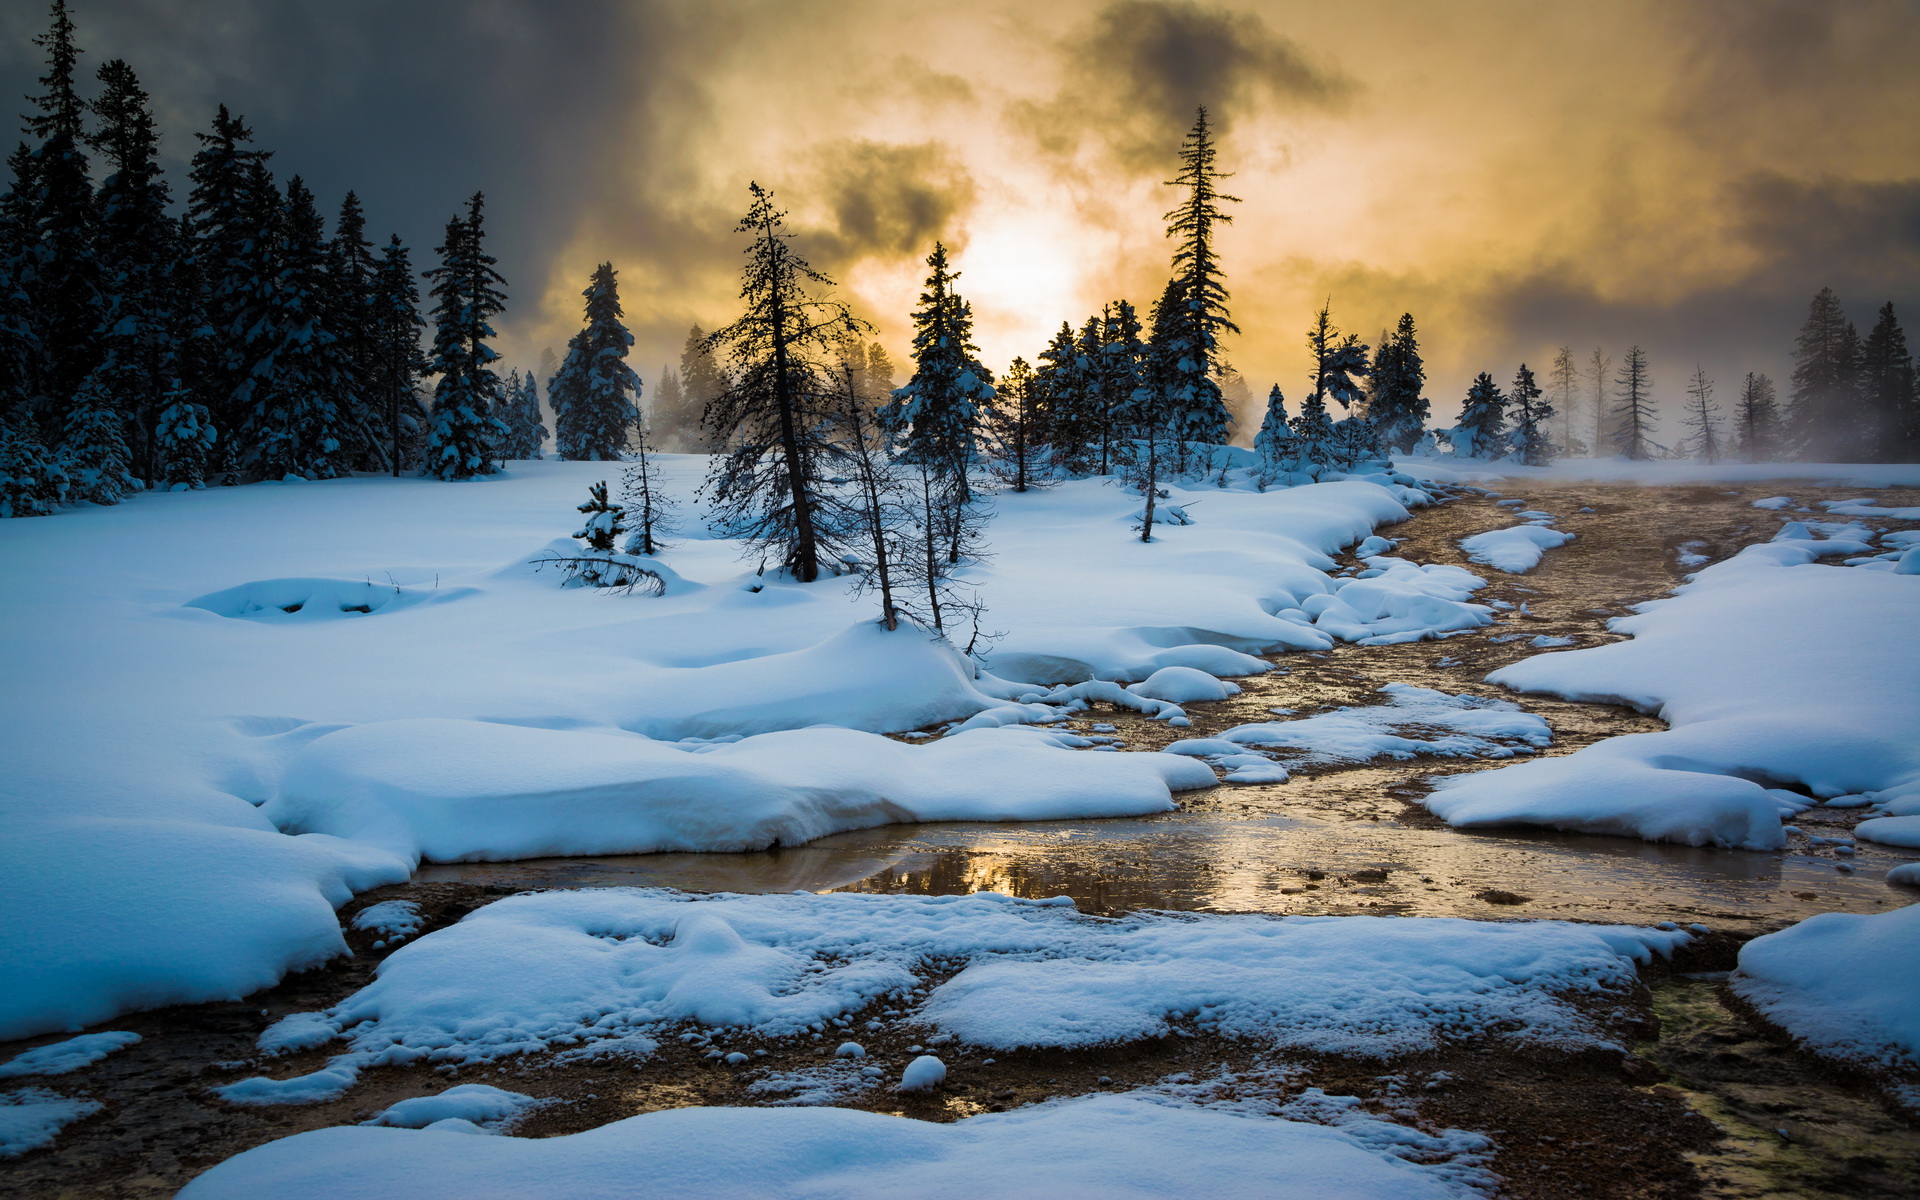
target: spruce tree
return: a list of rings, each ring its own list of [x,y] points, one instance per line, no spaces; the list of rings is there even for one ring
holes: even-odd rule
[[[265,478],[295,477],[318,480],[338,477],[350,470],[342,410],[349,384],[340,368],[335,336],[328,324],[330,287],[327,272],[328,250],[320,215],[311,192],[297,175],[288,181],[276,258],[279,270],[251,339],[253,367],[235,394],[244,408],[258,468]]]
[[[1221,209],[1223,203],[1238,203],[1240,199],[1219,192],[1217,182],[1231,176],[1216,169],[1217,154],[1205,107],[1200,107],[1180,151],[1181,171],[1166,185],[1186,189],[1181,204],[1166,214],[1167,236],[1177,242],[1171,265],[1179,293],[1168,331],[1166,369],[1171,372],[1166,395],[1174,411],[1175,436],[1179,441],[1224,444],[1230,418],[1216,378],[1221,334],[1240,332],[1229,316],[1227,292],[1215,242],[1214,225],[1231,223],[1232,217]]]
[[[378,305],[377,276],[380,267],[365,233],[365,216],[356,193],[348,191],[343,199],[327,255],[324,319],[335,340],[330,354],[342,386],[337,400],[348,447],[348,464],[360,470],[385,470],[391,467],[376,398]]]
[[[1430,409],[1429,401],[1422,395],[1426,379],[1413,318],[1409,312],[1402,316],[1395,331],[1384,338],[1373,363],[1372,385],[1369,394],[1368,413],[1386,450],[1405,454],[1412,450],[1425,431]]]
[[[1857,440],[1858,337],[1832,288],[1823,288],[1814,296],[1793,353],[1795,361],[1788,407],[1784,415],[1784,433],[1788,449],[1801,459],[1840,460],[1849,457]]]
[[[1687,387],[1688,400],[1686,406],[1685,425],[1691,432],[1686,448],[1690,455],[1710,463],[1719,462],[1723,454],[1723,443],[1719,429],[1719,407],[1712,399],[1714,386],[1702,367],[1698,365]]]
[[[1353,469],[1361,459],[1378,453],[1378,432],[1359,415],[1350,416],[1336,429],[1331,423],[1325,401],[1337,400],[1346,414],[1365,396],[1360,381],[1370,374],[1367,346],[1351,334],[1342,335],[1331,322],[1329,302],[1316,315],[1315,325],[1308,331],[1306,344],[1313,363],[1312,390],[1302,411],[1304,416],[1317,411],[1311,422],[1314,436],[1299,438],[1303,451],[1315,456],[1310,460],[1317,469],[1332,466]],[[1324,441],[1319,434],[1319,425],[1324,416],[1329,421]]]
[[[33,429],[30,414],[22,409],[17,409],[0,422],[0,518],[49,515],[68,500],[68,480],[57,459],[49,453]]]
[[[1616,391],[1614,443],[1629,460],[1640,461],[1655,458],[1658,447],[1650,440],[1656,414],[1645,352],[1637,345],[1630,348],[1615,381]]]
[[[68,481],[68,501],[85,501],[105,505],[116,504],[141,486],[132,474],[132,455],[125,437],[125,422],[114,401],[111,373],[97,368],[83,383],[67,409],[60,446],[60,464]]]
[[[1771,461],[1778,450],[1778,431],[1779,417],[1774,383],[1768,376],[1749,372],[1743,382],[1735,414],[1736,433],[1735,450],[1749,462]]]
[[[534,459],[542,458],[544,445],[550,435],[544,422],[535,374],[531,370],[522,377],[517,402],[514,406],[517,458]]]
[[[1255,449],[1261,461],[1261,474],[1263,481],[1270,482],[1291,468],[1296,450],[1286,411],[1284,395],[1278,383],[1271,386],[1263,421],[1255,439]]]
[[[1861,390],[1863,394],[1866,426],[1862,448],[1867,461],[1900,461],[1915,449],[1908,436],[1915,424],[1915,376],[1912,357],[1891,301],[1880,309],[1877,322],[1862,346]]]
[[[886,349],[877,340],[866,344],[865,371],[859,375],[861,385],[872,409],[876,411],[891,401],[896,385],[896,368]]]
[[[156,468],[155,485],[169,490],[196,490],[205,488],[217,434],[208,411],[185,385],[176,382],[165,398],[154,432]]]
[[[1309,392],[1302,404],[1300,413],[1291,421],[1294,460],[1302,471],[1315,476],[1332,469],[1340,458],[1334,423],[1327,408],[1323,394],[1317,389]]]
[[[198,320],[188,333],[195,345],[184,351],[195,370],[185,378],[222,433],[218,454],[229,468],[227,482],[249,448],[244,444],[243,409],[236,395],[252,364],[245,354],[246,339],[270,290],[272,271],[268,250],[274,234],[266,194],[274,192],[264,164],[271,154],[245,147],[253,136],[242,118],[231,115],[223,104],[214,117],[212,132],[196,134],[202,146],[192,160],[188,213],[191,233],[183,249],[202,294],[197,300]]]
[[[663,364],[651,402],[645,415],[645,425],[651,432],[652,438],[663,450],[676,451],[683,440],[681,432],[689,415],[686,392],[679,373],[671,364]]]
[[[713,460],[706,487],[712,503],[710,525],[718,536],[743,538],[753,553],[806,584],[838,564],[851,532],[849,514],[827,479],[837,456],[831,424],[833,390],[824,378],[841,338],[860,335],[866,328],[840,303],[815,292],[833,285],[793,250],[782,212],[775,207],[770,191],[750,183],[751,205],[735,231],[751,236],[741,290],[746,312],[708,338],[709,346],[729,352],[732,378],[707,408],[708,427],[730,437],[729,451]]]
[[[631,434],[640,424],[641,381],[624,360],[635,340],[625,326],[617,288],[617,273],[610,262],[597,266],[585,291],[585,327],[571,339],[565,359],[549,384],[549,399],[554,408],[556,451],[565,460],[619,461]]]
[[[1554,414],[1554,408],[1543,399],[1543,391],[1538,385],[1530,369],[1522,363],[1506,396],[1514,422],[1509,438],[1522,463],[1533,466],[1543,466],[1550,462],[1557,450],[1551,440],[1549,423]]]
[[[1459,419],[1452,433],[1453,452],[1458,456],[1479,459],[1499,459],[1505,457],[1512,447],[1506,428],[1506,399],[1489,373],[1481,372],[1470,387]]]
[[[988,408],[982,429],[997,476],[1018,494],[1050,484],[1050,450],[1036,375],[1023,358],[1017,357],[1011,363]]]
[[[486,341],[496,335],[490,320],[504,309],[503,279],[494,268],[495,259],[483,251],[483,195],[477,192],[469,202],[467,216],[450,219],[443,244],[438,248],[441,264],[424,274],[433,284],[435,335],[426,374],[437,376],[429,431],[424,451],[426,473],[455,482],[496,472],[496,448],[507,433],[494,411],[500,383],[490,364],[499,358]]]
[[[418,465],[423,447],[423,415],[417,386],[426,366],[419,344],[419,331],[426,326],[418,311],[419,293],[407,248],[395,234],[383,248],[373,283],[371,372],[366,385],[375,407],[391,472],[396,479],[403,470]]]
[[[27,234],[33,186],[31,156],[23,143],[8,158],[10,184],[0,196],[0,422],[11,421],[18,423],[31,419],[37,388],[37,378],[42,355],[30,314],[26,283],[32,269]]]
[[[930,473],[942,498],[963,509],[973,502],[972,472],[979,456],[977,441],[981,412],[994,396],[990,372],[976,359],[977,349],[972,343],[972,307],[951,288],[959,273],[951,271],[945,246],[938,242],[926,260],[930,272],[913,317],[915,332],[913,347],[914,374],[883,411],[883,421],[898,441],[903,462]],[[951,541],[949,562],[958,562],[961,549],[957,535]]]
[[[631,458],[622,478],[622,502],[627,512],[630,533],[622,549],[629,555],[651,557],[659,555],[666,547],[666,540],[674,531],[675,504],[661,486],[645,423],[635,428]]]
[[[1090,396],[1095,386],[1091,361],[1082,354],[1079,341],[1070,325],[1064,321],[1047,348],[1040,354],[1035,376],[1038,398],[1054,452],[1061,466],[1072,475],[1086,474],[1097,464]]]
[[[1143,328],[1135,308],[1125,299],[1110,303],[1102,314],[1102,345],[1093,367],[1095,406],[1098,421],[1099,473],[1113,474],[1122,455],[1122,443],[1129,433],[1128,420],[1146,365],[1147,346],[1142,338]]]
[[[901,534],[909,516],[905,502],[902,471],[891,452],[891,437],[882,426],[861,378],[868,365],[865,353],[850,337],[842,342],[850,351],[835,366],[832,382],[836,438],[851,487],[849,542],[861,557],[857,591],[878,594],[883,629],[896,630],[905,613],[896,576],[905,550]],[[1012,397],[1004,388],[995,395],[994,406],[1004,405]]]
[[[725,446],[726,431],[710,424],[707,414],[709,408],[727,389],[730,382],[704,332],[696,325],[690,329],[680,360],[680,378],[685,398],[685,417],[674,425],[679,439],[670,445],[683,453],[717,453]]]
[[[192,252],[193,226],[190,215],[183,215],[175,224],[172,242],[177,251],[167,266],[163,279],[166,332],[171,353],[170,382],[152,433],[154,462],[151,476],[154,486],[174,490],[205,488],[213,471],[219,432],[197,386],[212,376],[208,358],[220,351],[210,331],[206,316],[206,294],[198,257]]]

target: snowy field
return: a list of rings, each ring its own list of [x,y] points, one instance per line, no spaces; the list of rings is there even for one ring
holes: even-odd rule
[[[18,970],[0,998],[0,1037],[79,1027],[133,1008],[240,996],[344,951],[333,909],[356,891],[405,879],[419,858],[496,859],[557,853],[755,848],[891,821],[1134,815],[1170,809],[1175,791],[1212,784],[1213,771],[1188,756],[1077,754],[1075,741],[1031,727],[1093,697],[1126,696],[1173,724],[1185,723],[1178,705],[1118,688],[1172,667],[1213,677],[1265,670],[1258,653],[1369,639],[1393,641],[1488,624],[1470,573],[1378,556],[1364,579],[1330,577],[1330,557],[1428,497],[1386,477],[1273,491],[1199,489],[1193,526],[1163,528],[1152,546],[1131,538],[1133,499],[1095,480],[998,500],[991,558],[974,572],[996,642],[984,674],[922,634],[882,634],[844,579],[802,586],[758,577],[734,544],[709,540],[696,522],[664,559],[676,576],[660,599],[567,589],[530,562],[577,523],[574,509],[605,464],[524,463],[500,477],[461,485],[370,478],[138,496],[124,505],[0,525],[0,610],[9,770],[0,782],[0,855],[9,879],[1,945]],[[704,459],[665,456],[666,480],[689,511]],[[923,748],[878,736],[963,719],[977,728]]]

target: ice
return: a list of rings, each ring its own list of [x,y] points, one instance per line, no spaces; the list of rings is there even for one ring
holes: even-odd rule
[[[0,1159],[15,1157],[49,1143],[69,1124],[101,1110],[104,1106],[96,1101],[65,1097],[45,1088],[23,1088],[0,1094]]]
[[[903,1092],[931,1090],[940,1086],[947,1078],[947,1068],[939,1057],[923,1054],[913,1059],[903,1071],[897,1090]]]
[[[1277,1200],[1457,1200],[1473,1194],[1442,1170],[1411,1163],[1358,1131],[1195,1106],[1143,1095],[1091,1097],[939,1124],[846,1109],[694,1107],[648,1113],[555,1139],[477,1138],[456,1131],[339,1127],[306,1132],[250,1150],[206,1172],[180,1192],[181,1200],[274,1197],[278,1200],[371,1200],[403,1195],[418,1200],[526,1200],[635,1195],[858,1200],[977,1200],[981,1197],[1108,1197],[1114,1200],[1153,1200],[1172,1195],[1204,1200],[1257,1196]]]
[[[34,1075],[38,1076],[66,1074],[101,1060],[114,1052],[143,1041],[141,1035],[127,1031],[104,1031],[71,1038],[21,1053],[0,1065],[0,1078]]]
[[[419,1129],[443,1120],[458,1119],[487,1131],[499,1130],[531,1108],[546,1103],[533,1097],[483,1084],[460,1084],[435,1095],[409,1098],[391,1105],[366,1124]]]
[[[1609,738],[1571,755],[1441,780],[1424,803],[1449,823],[1468,828],[1521,824],[1685,843],[1772,850],[1784,847],[1780,800],[1757,780],[1793,784],[1819,797],[1920,787],[1920,671],[1920,585],[1909,577],[1822,564],[1820,558],[1853,552],[1850,538],[1819,540],[1790,525],[1782,536],[1703,569],[1672,594],[1610,624],[1633,639],[1600,647],[1539,655],[1491,673],[1488,680],[1525,692],[1543,692],[1578,700],[1623,703],[1661,716],[1670,730]]]
[[[1513,574],[1524,573],[1537,566],[1546,550],[1556,548],[1574,540],[1573,534],[1536,524],[1528,524],[1489,531],[1462,539],[1459,546],[1468,553],[1471,561],[1491,566],[1503,572]]]
[[[1920,906],[1909,906],[1891,912],[1872,914],[1823,913],[1747,943],[1740,951],[1738,969],[1728,982],[1736,994],[1803,1044],[1821,1054],[1848,1063],[1913,1071],[1920,1063],[1920,937]]]

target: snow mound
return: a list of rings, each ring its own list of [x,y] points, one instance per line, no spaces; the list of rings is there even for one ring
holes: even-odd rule
[[[1793,504],[1790,496],[1775,496],[1754,500],[1751,507],[1768,510],[1778,510],[1786,508]]]
[[[901,1022],[986,1047],[1083,1046],[1165,1036],[1177,1021],[1278,1046],[1381,1057],[1478,1037],[1509,1045],[1607,1046],[1607,1034],[1564,997],[1632,988],[1635,964],[1687,942],[1688,933],[1615,926],[1401,918],[1137,914],[1114,920],[1081,915],[1065,900],[1023,901],[991,893],[930,897],[849,893],[697,896],[664,889],[594,889],[523,894],[495,902],[392,953],[373,982],[325,1013],[290,1016],[261,1035],[262,1047],[312,1047],[319,1028],[348,1044],[321,1072],[280,1080],[257,1076],[221,1090],[230,1101],[271,1102],[339,1094],[366,1065],[424,1062],[474,1063],[565,1046],[580,1054],[603,1042],[633,1043],[687,1022],[774,1037],[820,1031],[886,996],[911,997]],[[929,992],[927,976],[965,967]]]
[[[422,927],[424,919],[417,904],[409,901],[393,900],[373,904],[363,909],[354,916],[351,924],[353,929],[378,933],[389,939],[400,939],[411,936]]]
[[[1661,715],[1669,730],[1609,738],[1570,755],[1442,780],[1424,802],[1438,816],[1461,828],[1521,824],[1685,843],[1771,850],[1785,845],[1779,817],[1794,805],[1756,780],[1796,785],[1817,797],[1920,788],[1920,670],[1920,584],[1910,577],[1821,564],[1819,558],[1855,552],[1851,539],[1816,539],[1804,528],[1702,569],[1671,595],[1611,624],[1633,640],[1592,648],[1537,655],[1491,673],[1489,681],[1524,692],[1548,693],[1576,700],[1621,703]]]
[[[1196,701],[1216,701],[1226,699],[1241,692],[1240,686],[1218,679],[1203,671],[1183,666],[1162,667],[1145,680],[1130,686],[1128,690],[1139,696],[1180,704]]]
[[[693,1107],[647,1113],[577,1134],[545,1139],[478,1138],[456,1131],[337,1127],[306,1132],[250,1150],[209,1170],[180,1192],[181,1200],[275,1197],[279,1200],[371,1200],[403,1194],[415,1200],[529,1200],[621,1195],[834,1197],[840,1200],[976,1200],[980,1197],[1108,1197],[1114,1200],[1151,1200],[1174,1195],[1203,1200],[1256,1196],[1279,1200],[1459,1200],[1465,1193],[1442,1175],[1361,1141],[1341,1128],[1230,1113],[1137,1096],[1100,1096],[939,1124],[846,1109]]]
[[[127,1031],[110,1031],[82,1035],[21,1053],[0,1066],[0,1078],[34,1075],[50,1075],[65,1074],[99,1061],[116,1051],[143,1041],[140,1034]]]
[[[477,593],[477,588],[465,587],[424,590],[368,581],[321,578],[286,578],[252,582],[204,595],[188,602],[186,607],[201,609],[225,617],[272,623],[307,622],[395,612],[426,603],[440,603]]]
[[[547,1103],[530,1096],[482,1084],[460,1084],[435,1095],[409,1098],[391,1105],[365,1124],[420,1129],[442,1120],[457,1119],[479,1126],[501,1127],[531,1108]]]
[[[1839,1060],[1872,1067],[1914,1070],[1920,1064],[1920,930],[1920,905],[1869,915],[1823,913],[1747,943],[1739,952],[1738,969],[1728,982],[1738,995],[1815,1052]]]
[[[948,1072],[944,1063],[937,1056],[921,1055],[912,1060],[903,1071],[897,1090],[903,1092],[923,1091],[939,1087],[946,1080]]]
[[[1820,505],[1833,515],[1903,520],[1920,520],[1920,507],[1901,507],[1891,508],[1881,507],[1873,498],[1863,497],[1849,500],[1831,501],[1819,501]]]
[[[1860,823],[1854,831],[1858,837],[1883,844],[1912,849],[1920,849],[1920,815],[1872,817]]]
[[[103,1106],[99,1102],[65,1097],[45,1088],[25,1088],[0,1094],[0,1158],[16,1157],[53,1141],[63,1128],[75,1121],[99,1111]]]
[[[1462,539],[1459,544],[1468,554],[1471,561],[1484,564],[1508,574],[1525,573],[1537,566],[1546,550],[1556,548],[1575,539],[1573,534],[1538,524],[1527,524],[1481,533]]]

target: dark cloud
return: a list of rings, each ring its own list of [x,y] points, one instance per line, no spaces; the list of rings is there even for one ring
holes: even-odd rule
[[[930,142],[910,145],[893,145],[864,140],[844,140],[817,147],[806,189],[810,196],[818,197],[831,222],[812,228],[801,224],[802,242],[817,266],[834,274],[867,257],[894,258],[924,256],[938,237],[953,241],[950,229],[956,215],[971,206],[975,190],[970,175],[943,144]]]
[[[1255,114],[1339,111],[1357,94],[1357,83],[1334,67],[1318,62],[1296,42],[1273,31],[1261,15],[1187,0],[1115,0],[1060,42],[1059,53],[1067,73],[1059,94],[1050,102],[1017,106],[1014,115],[1046,151],[1066,154],[1090,137],[1099,139],[1130,169],[1162,168],[1199,106],[1207,105],[1223,133],[1238,119]]]

